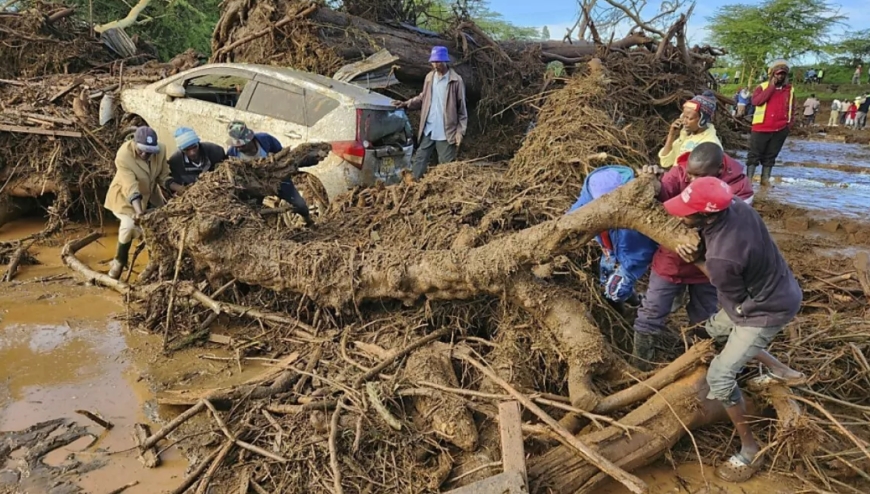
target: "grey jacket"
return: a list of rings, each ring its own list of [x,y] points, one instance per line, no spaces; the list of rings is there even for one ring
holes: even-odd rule
[[[444,112],[445,133],[450,144],[455,144],[457,134],[464,137],[467,129],[468,118],[466,104],[465,86],[461,76],[452,69],[449,69],[449,75],[446,105]],[[422,139],[422,133],[426,123],[431,105],[432,82],[435,71],[431,71],[425,78],[423,89],[419,95],[406,102],[406,107],[411,110],[421,109],[421,122],[416,136],[419,143]]]

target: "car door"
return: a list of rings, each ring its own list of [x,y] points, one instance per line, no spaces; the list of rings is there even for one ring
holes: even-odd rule
[[[274,136],[286,147],[294,147],[302,143],[307,142],[309,133],[305,117],[305,92],[303,88],[290,84],[258,76],[248,104],[244,112],[248,126],[256,132],[266,132]]]
[[[168,100],[164,105],[162,122],[169,132],[166,137],[160,136],[172,153],[176,149],[173,137],[176,127],[189,127],[195,130],[203,141],[212,142],[226,147],[228,137],[227,126],[234,120],[244,120],[246,115],[241,109],[246,107],[255,86],[253,74],[244,70],[222,67],[217,68],[208,68],[185,75],[179,83],[185,88],[185,97]]]

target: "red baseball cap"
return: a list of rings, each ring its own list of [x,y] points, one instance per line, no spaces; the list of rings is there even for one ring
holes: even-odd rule
[[[679,196],[674,197],[663,204],[667,212],[674,216],[683,217],[698,213],[714,213],[722,211],[728,208],[733,200],[733,193],[727,183],[715,177],[700,177],[692,182]]]

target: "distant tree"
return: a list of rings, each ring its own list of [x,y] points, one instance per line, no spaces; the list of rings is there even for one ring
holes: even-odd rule
[[[537,28],[518,26],[508,21],[499,13],[492,11],[487,0],[432,0],[426,4],[425,8],[418,18],[417,25],[438,32],[446,31],[455,21],[465,19],[473,21],[483,31],[495,40],[515,39],[520,40],[537,40],[541,38],[541,33]]]
[[[850,66],[856,66],[865,62],[870,61],[870,29],[849,34],[838,42],[831,45],[830,53],[835,56],[838,63]]]
[[[711,43],[727,49],[732,59],[751,72],[763,70],[768,62],[775,58],[793,59],[806,54],[821,54],[833,28],[844,20],[833,5],[824,0],[767,0],[757,5],[736,4],[722,6],[708,19]]]
[[[548,26],[545,25],[541,30],[541,39],[545,41],[549,40],[551,35],[550,34],[550,30],[549,32]]]

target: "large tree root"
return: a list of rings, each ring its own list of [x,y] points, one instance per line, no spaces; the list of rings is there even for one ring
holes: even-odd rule
[[[211,275],[233,278],[247,284],[306,295],[322,307],[347,308],[365,301],[396,299],[412,303],[422,298],[448,300],[466,299],[484,294],[500,295],[512,282],[513,274],[525,267],[549,261],[553,257],[587,242],[599,232],[609,228],[628,228],[637,230],[673,249],[680,243],[697,242],[697,235],[666,214],[655,202],[652,181],[640,178],[571,214],[497,239],[474,249],[416,251],[380,249],[363,253],[334,242],[320,242],[315,239],[303,244],[286,239],[284,233],[260,229],[255,240],[250,235],[255,226],[246,218],[249,228],[238,228],[239,218],[232,224],[229,219],[208,214],[215,204],[190,204],[190,212],[198,211],[196,217],[157,210],[145,224],[147,237],[174,253],[182,243],[181,236],[166,232],[184,232],[186,249],[200,267],[206,268]],[[246,188],[245,177],[235,175],[234,180],[236,187]],[[217,200],[214,194],[200,194],[204,200]],[[225,173],[234,174],[234,166]]]
[[[700,367],[690,374],[663,389],[647,402],[621,419],[620,423],[627,426],[635,426],[643,428],[628,435],[624,429],[612,426],[600,431],[580,436],[580,440],[626,471],[632,471],[653,461],[678,441],[684,434],[693,429],[723,420],[725,416],[724,409],[718,402],[707,400],[706,368]],[[592,493],[606,477],[600,474],[598,469],[577,456],[571,448],[560,446],[531,461],[529,468],[529,478],[533,487],[539,489],[547,488],[557,493]]]

